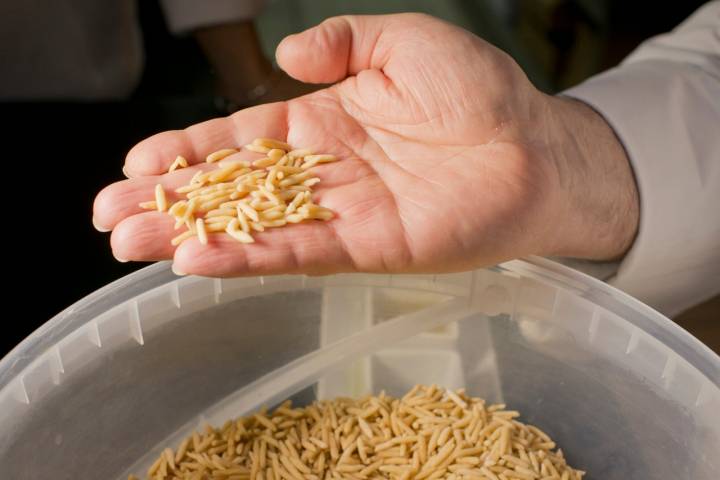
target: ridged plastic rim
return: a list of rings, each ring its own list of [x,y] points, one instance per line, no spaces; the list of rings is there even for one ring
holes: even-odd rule
[[[537,256],[500,264],[492,269],[513,273],[541,280],[554,286],[569,290],[620,317],[651,335],[673,350],[720,388],[720,357],[701,342],[669,319],[641,302],[601,281],[552,261]],[[178,279],[171,271],[169,262],[159,262],[123,277],[88,295],[56,315],[33,332],[0,360],[0,390],[4,389],[6,385],[36,359],[63,338],[103,312],[144,292]]]

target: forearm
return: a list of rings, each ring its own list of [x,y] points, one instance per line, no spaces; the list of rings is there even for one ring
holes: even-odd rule
[[[563,204],[558,207],[555,222],[559,226],[551,255],[606,261],[620,258],[628,251],[636,235],[639,218],[639,204],[637,188],[626,152],[612,129],[602,116],[584,103],[569,98],[555,97],[549,99],[552,114],[548,120],[552,125],[549,147],[563,195]]]
[[[644,44],[617,68],[597,76],[566,92],[602,113],[623,144],[636,176],[641,208],[637,238],[623,259],[611,282],[670,316],[720,292],[720,214],[720,137],[716,134],[720,123],[720,39],[717,34],[720,27],[720,2],[710,2],[672,33],[654,38]]]
[[[222,83],[221,88],[225,90],[232,90],[249,91],[265,82],[273,71],[271,63],[264,56],[252,21],[248,20],[202,28],[193,32],[195,37]]]

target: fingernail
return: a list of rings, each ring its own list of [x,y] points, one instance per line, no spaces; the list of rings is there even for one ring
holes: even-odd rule
[[[130,176],[127,171],[125,166],[123,166],[122,169],[123,174],[128,178],[130,178]]]
[[[173,273],[178,276],[185,276],[188,274],[184,272],[183,272],[177,268],[175,264],[173,264],[171,268]]]
[[[115,257],[117,261],[121,263],[126,263],[130,261],[128,259],[118,258],[120,257]]]
[[[93,216],[92,223],[95,229],[103,233],[108,232],[112,229],[107,229],[103,227],[100,226],[96,221],[94,217]]]

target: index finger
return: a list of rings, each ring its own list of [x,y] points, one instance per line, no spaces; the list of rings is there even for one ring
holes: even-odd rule
[[[204,162],[209,153],[226,148],[240,147],[259,137],[268,137],[282,139],[286,138],[288,129],[287,122],[287,106],[285,102],[279,102],[244,109],[227,117],[214,119],[193,125],[183,130],[166,131],[152,136],[142,141],[130,150],[125,161],[124,171],[128,177],[159,175],[165,173],[178,155],[185,157],[190,165]]]

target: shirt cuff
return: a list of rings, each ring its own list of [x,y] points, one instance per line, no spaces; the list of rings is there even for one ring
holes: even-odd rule
[[[720,178],[720,137],[717,130],[720,114],[716,99],[720,97],[720,82],[696,66],[660,60],[646,60],[624,65],[593,78],[563,93],[589,105],[605,118],[622,142],[631,161],[639,191],[641,212],[638,233],[633,245],[621,263],[611,283],[667,315],[673,315],[716,294],[720,289],[720,219],[718,214]]]
[[[619,261],[606,262],[566,257],[550,257],[550,260],[552,260],[579,271],[602,281],[609,281],[615,276],[618,270],[620,263]]]

